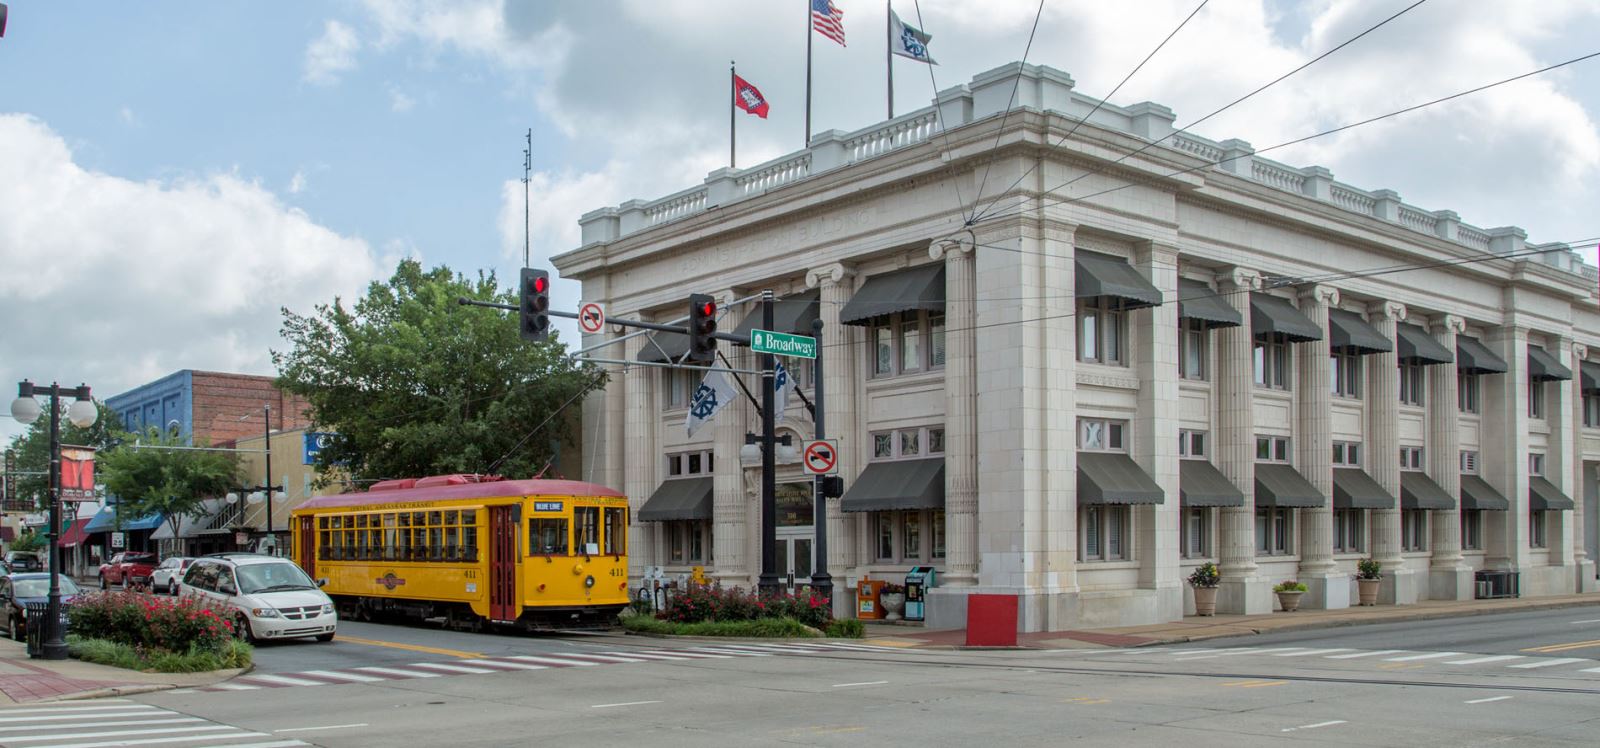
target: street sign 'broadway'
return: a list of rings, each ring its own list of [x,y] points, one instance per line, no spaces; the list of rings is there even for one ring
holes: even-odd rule
[[[816,340],[812,337],[755,329],[751,331],[751,348],[753,352],[812,359],[816,358]]]

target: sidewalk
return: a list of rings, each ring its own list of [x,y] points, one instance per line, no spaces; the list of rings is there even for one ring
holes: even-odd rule
[[[73,660],[50,661],[28,658],[25,645],[8,639],[0,639],[0,707],[32,702],[67,699],[89,698],[215,684],[239,674],[239,669],[203,673],[145,673]]]
[[[1186,617],[1180,621],[1139,626],[1018,634],[1018,646],[1032,648],[1075,648],[1134,647],[1280,632],[1356,625],[1471,616],[1586,606],[1600,606],[1600,593],[1548,597],[1459,601],[1426,601],[1404,606],[1353,607],[1335,610],[1305,610],[1258,615],[1219,615],[1211,617]],[[866,626],[866,642],[879,645],[913,648],[951,648],[964,646],[965,630],[933,630],[868,622]]]

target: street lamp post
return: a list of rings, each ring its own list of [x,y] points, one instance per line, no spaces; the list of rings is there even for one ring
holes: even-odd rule
[[[226,497],[230,503],[235,503],[241,498],[240,494],[245,494],[250,504],[258,503],[264,498],[266,505],[266,533],[272,547],[276,553],[276,543],[274,535],[272,498],[274,491],[285,492],[284,487],[272,485],[270,436],[271,438],[270,413],[270,405],[263,406],[264,418],[265,484],[238,488],[235,492],[230,492]]]
[[[49,478],[50,496],[49,519],[49,566],[50,580],[42,652],[43,660],[63,660],[68,658],[68,648],[60,628],[60,559],[58,540],[61,529],[61,495],[60,397],[66,393],[76,398],[68,410],[68,418],[73,425],[84,428],[94,425],[99,412],[92,400],[90,387],[81,384],[76,388],[63,388],[55,382],[48,387],[36,387],[30,380],[19,382],[19,396],[11,405],[11,413],[18,422],[26,425],[34,423],[41,415],[41,407],[35,397],[36,393],[48,396],[50,407],[50,457]]]

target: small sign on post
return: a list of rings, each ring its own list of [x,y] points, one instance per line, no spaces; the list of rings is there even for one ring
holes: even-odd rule
[[[586,334],[597,334],[601,332],[605,323],[605,312],[602,304],[594,302],[580,302],[578,320],[581,331]]]
[[[832,475],[838,473],[838,455],[837,440],[813,440],[804,442],[802,453],[802,462],[805,474],[810,475]]]
[[[816,339],[812,337],[757,329],[751,331],[751,348],[752,352],[811,359],[816,359]]]
[[[110,541],[112,549],[121,549],[125,547],[125,533],[121,532],[112,532],[110,536]]]

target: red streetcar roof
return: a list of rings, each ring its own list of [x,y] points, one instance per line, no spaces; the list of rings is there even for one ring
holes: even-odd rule
[[[401,488],[317,497],[308,500],[297,507],[296,511],[307,509],[326,509],[367,505],[432,501],[441,500],[522,496],[625,497],[623,493],[600,485],[582,481],[537,479],[505,480],[415,488]]]

